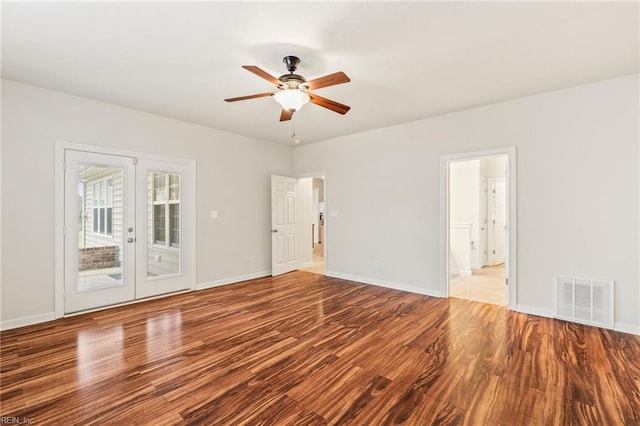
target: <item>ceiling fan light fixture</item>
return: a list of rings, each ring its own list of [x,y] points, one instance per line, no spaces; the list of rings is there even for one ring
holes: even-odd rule
[[[273,97],[276,102],[281,105],[283,109],[292,112],[298,111],[302,106],[309,102],[310,96],[304,92],[300,90],[296,89],[283,89],[274,94]]]

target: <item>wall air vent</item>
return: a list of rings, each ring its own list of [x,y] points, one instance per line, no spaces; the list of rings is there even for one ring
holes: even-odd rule
[[[558,275],[556,279],[555,291],[556,311],[556,318],[586,324],[609,328],[614,328],[614,281],[606,281]]]

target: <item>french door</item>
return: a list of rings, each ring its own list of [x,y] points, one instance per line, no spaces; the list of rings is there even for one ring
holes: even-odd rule
[[[191,244],[192,232],[185,232],[185,214],[192,200],[191,182],[185,164],[137,159],[133,157],[71,150],[65,150],[64,197],[64,313],[73,313],[126,302],[172,292],[189,289],[193,278],[185,266],[185,254],[192,255],[185,247]]]

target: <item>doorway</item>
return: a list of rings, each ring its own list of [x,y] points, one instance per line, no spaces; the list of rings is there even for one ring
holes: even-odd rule
[[[300,270],[307,272],[324,275],[325,270],[326,237],[325,218],[326,214],[325,203],[325,180],[323,174],[315,174],[312,176],[299,179],[299,209],[301,242],[300,253]]]
[[[441,157],[441,216],[443,249],[442,278],[443,295],[506,306],[515,306],[515,148]]]
[[[62,222],[63,236],[55,235],[63,256],[56,259],[56,317],[191,289],[195,282],[195,163],[188,160],[152,158],[148,156],[65,143],[56,145],[56,161],[63,172],[56,171],[56,222]]]

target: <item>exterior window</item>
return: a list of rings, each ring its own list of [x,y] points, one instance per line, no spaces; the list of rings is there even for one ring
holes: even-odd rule
[[[93,183],[92,187],[93,193],[93,233],[100,235],[112,237],[113,235],[113,178],[109,178]]]
[[[153,211],[152,215],[153,219],[153,241],[155,245],[162,245],[168,247],[179,247],[180,243],[180,175],[154,172],[152,177],[153,187],[152,191],[153,203]]]

